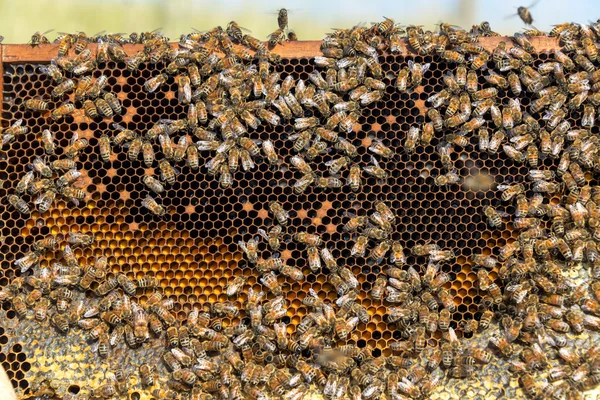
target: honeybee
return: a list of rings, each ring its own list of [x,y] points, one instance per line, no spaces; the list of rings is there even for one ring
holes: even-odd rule
[[[81,172],[76,169],[71,169],[68,171],[57,179],[56,178],[55,185],[56,187],[61,188],[71,184],[76,181],[81,177]]]
[[[25,100],[23,104],[26,109],[34,111],[45,111],[49,110],[49,106],[48,102],[38,98],[34,98],[36,99],[31,99]],[[64,82],[60,84],[61,86]]]
[[[152,93],[156,91],[167,81],[168,77],[166,74],[162,73],[160,74],[147,80],[144,84],[144,89],[148,92]]]
[[[61,83],[64,78],[64,77],[59,67],[53,59],[50,64],[46,66],[39,67],[39,71],[42,73],[47,75],[51,77],[55,84]]]
[[[403,67],[398,73],[395,84],[397,89],[400,91],[406,91],[408,87],[408,86],[410,71],[407,67]]]
[[[73,202],[76,205],[78,205],[79,201],[84,199],[86,195],[84,191],[80,189],[76,189],[69,186],[62,188],[58,192],[66,199]]]
[[[341,180],[335,177],[321,177],[317,176],[315,180],[315,183],[316,187],[321,188],[327,189],[327,188],[331,189],[332,188],[340,188],[343,184]]]
[[[294,183],[294,192],[298,194],[302,193],[313,183],[314,183],[316,176],[313,172],[309,174],[304,174],[303,177]]]
[[[57,191],[55,188],[50,188],[34,200],[34,204],[38,206],[39,211],[43,213],[49,210],[56,197]]]
[[[394,151],[388,147],[383,144],[380,140],[376,140],[369,146],[368,150],[387,159],[388,159],[394,156]]]
[[[407,133],[406,138],[404,145],[404,149],[408,154],[412,154],[415,150],[417,142],[419,139],[419,129],[416,127],[411,127]]]
[[[51,115],[52,119],[56,120],[60,120],[66,116],[67,116],[73,113],[76,109],[74,104],[67,101],[60,106],[54,110],[52,111]]]
[[[257,254],[258,246],[258,237],[254,238],[251,238],[248,242],[238,241],[238,244],[245,253],[250,263],[255,264],[258,260],[258,252]]]
[[[161,194],[165,189],[161,182],[153,177],[151,176],[146,175],[142,179],[145,185],[156,194]]]
[[[10,195],[9,194],[8,199],[9,204],[13,206],[17,211],[23,214],[30,214],[30,209],[27,203],[23,199],[16,195]]]
[[[147,209],[153,214],[160,217],[165,216],[166,212],[165,208],[157,203],[156,200],[149,195],[146,196],[146,197],[141,203],[142,206]]]
[[[185,135],[180,137],[173,151],[172,159],[176,162],[180,162],[183,159],[187,152],[188,146],[189,148],[189,143],[187,135]],[[141,138],[139,142],[140,144],[140,150],[141,148]]]
[[[451,170],[453,171],[450,171],[445,174],[437,176],[434,180],[434,183],[438,186],[445,186],[460,183],[461,179],[460,178],[456,172],[456,170]]]
[[[29,44],[33,47],[38,46],[42,44],[49,44],[50,42],[46,36],[45,35],[53,31],[53,28],[42,33],[38,32],[34,33],[31,37],[29,42],[27,43]]]
[[[98,142],[99,150],[101,158],[104,162],[109,162],[112,151],[111,148],[111,141],[109,137],[105,134],[103,134],[100,138]]]
[[[27,173],[20,179],[15,188],[15,192],[20,195],[27,191],[30,186],[32,183],[35,177],[34,171],[30,171]]]
[[[484,214],[488,219],[489,225],[494,228],[500,228],[503,224],[502,220],[503,216],[505,218],[509,216],[508,213],[499,211],[490,206],[486,206],[483,210]]]
[[[410,70],[411,74],[411,83],[414,88],[422,84],[423,75],[428,71],[430,67],[430,63],[423,64],[415,63],[411,60],[408,61],[408,66]]]
[[[175,182],[176,175],[178,174],[178,170],[173,167],[169,162],[168,160],[164,159],[159,162],[159,168],[161,172],[161,179],[166,182],[170,184],[174,184]]]
[[[295,267],[293,267],[288,265],[284,265],[280,268],[280,272],[284,275],[294,280],[298,281],[302,280],[304,276],[301,270]]]
[[[65,149],[65,156],[69,158],[74,158],[83,150],[88,146],[88,140],[84,138],[79,138],[77,133],[74,133],[71,141],[71,145]]]
[[[356,241],[351,250],[351,255],[353,256],[364,257],[368,243],[369,239],[367,236],[364,236],[360,235],[356,240]]]
[[[376,246],[376,247],[372,249],[370,256],[370,258],[374,260],[378,264],[382,262],[390,248],[391,248],[391,244],[389,241],[385,240],[381,242]]]
[[[371,161],[374,165],[368,165],[363,168],[364,172],[368,173],[367,174],[379,179],[383,180],[388,178],[388,174],[384,169],[380,167],[378,162],[375,158],[371,156]]]
[[[11,126],[4,131],[4,135],[2,137],[2,146],[3,146],[12,142],[17,138],[26,134],[29,132],[29,128],[26,126],[22,126],[23,122],[23,119],[18,119],[20,120],[15,121]]]
[[[280,28],[271,33],[268,38],[269,46],[272,47],[276,46],[278,44],[283,44],[283,43],[286,39],[286,35],[284,29]]]

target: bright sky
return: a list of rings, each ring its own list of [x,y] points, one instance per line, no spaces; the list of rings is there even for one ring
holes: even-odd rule
[[[176,40],[181,32],[189,32],[191,27],[203,30],[219,25],[226,25],[231,19],[251,30],[256,37],[263,39],[276,28],[276,10],[283,7],[290,9],[290,28],[294,29],[301,40],[319,40],[332,28],[347,28],[359,22],[371,22],[381,20],[384,15],[404,24],[424,25],[428,28],[441,21],[468,28],[473,24],[486,20],[490,22],[493,29],[501,33],[511,34],[524,27],[518,17],[506,19],[509,14],[514,14],[519,5],[530,6],[522,1],[446,0],[431,1],[381,0],[308,0],[291,2],[268,0],[165,0],[30,0],[25,3],[12,0],[0,0],[0,33],[8,43],[26,43],[33,32],[51,29],[70,32],[82,30],[91,35],[104,29],[114,32],[128,32],[161,28],[166,35]],[[536,28],[549,31],[551,25],[567,21],[583,23],[600,18],[600,1],[584,0],[540,0],[531,10]]]

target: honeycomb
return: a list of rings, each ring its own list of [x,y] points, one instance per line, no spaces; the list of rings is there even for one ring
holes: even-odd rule
[[[355,239],[342,230],[348,211],[365,216],[379,200],[388,203],[398,217],[391,239],[407,247],[430,242],[455,252],[456,260],[442,266],[452,279],[446,285],[457,306],[450,325],[462,336],[461,321],[479,319],[483,294],[475,284],[477,277],[468,258],[474,254],[489,255],[519,235],[509,226],[491,230],[483,215],[483,206],[502,206],[496,184],[525,182],[529,167],[517,164],[502,152],[491,155],[479,151],[475,135],[468,145],[451,152],[453,164],[464,183],[458,191],[434,185],[434,178],[446,172],[435,150],[442,140],[438,133],[428,146],[417,145],[415,153],[405,153],[403,146],[409,127],[425,122],[425,99],[443,89],[442,75],[451,67],[435,57],[410,54],[380,56],[387,86],[384,99],[364,108],[360,120],[345,137],[357,146],[359,163],[370,164],[369,145],[378,138],[395,151],[395,158],[378,161],[390,176],[384,182],[368,176],[357,194],[347,186],[329,191],[311,186],[302,194],[295,193],[292,186],[302,175],[284,164],[279,169],[259,161],[254,170],[236,172],[231,188],[224,189],[202,169],[194,172],[186,166],[160,198],[169,213],[161,220],[141,208],[141,201],[149,193],[142,181],[144,176],[159,174],[158,168],[146,168],[141,161],[130,162],[124,149],[115,149],[109,164],[101,161],[97,152],[100,135],[114,133],[113,122],[143,133],[161,119],[184,119],[187,113],[177,99],[177,85],[170,81],[154,94],[142,90],[145,81],[165,68],[165,64],[142,64],[138,72],[128,72],[124,63],[110,62],[94,71],[94,77],[109,76],[107,90],[118,95],[126,112],[100,121],[90,120],[81,109],[59,122],[24,109],[22,100],[37,97],[49,98],[53,83],[38,71],[57,51],[50,45],[47,60],[21,46],[4,45],[1,50],[8,61],[3,63],[2,112],[3,127],[22,118],[30,132],[0,152],[0,198],[6,198],[37,156],[45,154],[39,137],[44,128],[56,133],[57,148],[66,148],[74,131],[90,141],[78,158],[87,198],[78,206],[57,200],[48,212],[33,211],[28,218],[4,204],[1,209],[0,288],[21,274],[13,262],[27,253],[34,242],[50,234],[66,237],[69,232],[92,234],[95,240],[90,247],[74,250],[82,265],[91,264],[96,257],[107,256],[112,274],[122,273],[132,279],[149,276],[158,278],[165,294],[175,301],[174,310],[182,321],[192,308],[229,300],[224,289],[237,276],[244,275],[254,290],[262,290],[257,273],[236,244],[275,224],[267,204],[277,200],[291,214],[280,256],[287,264],[302,269],[305,279],[300,283],[279,275],[290,305],[284,320],[291,334],[308,311],[301,301],[312,287],[322,299],[336,300],[337,294],[324,273],[314,273],[307,267],[305,247],[290,239],[296,232],[318,233],[339,263],[350,268],[360,283],[358,301],[372,317],[367,324],[360,323],[346,342],[368,350],[375,357],[391,354],[389,343],[402,339],[395,324],[386,322],[386,308],[381,301],[373,300],[369,293],[383,267],[368,259],[349,254]],[[0,327],[0,359],[14,386],[26,394],[31,382],[26,378],[32,362],[25,354],[23,341],[13,338],[11,348],[6,331]],[[285,57],[274,67],[283,80],[287,75],[306,80],[314,68],[312,58],[320,54],[318,42],[289,43],[279,52]],[[290,122],[278,126],[260,125],[252,134],[255,139],[272,140],[282,160],[291,157],[293,142],[286,137],[296,132]],[[432,64],[417,92],[398,93],[393,82],[398,72],[409,61]],[[536,44],[535,66],[549,59],[543,37]],[[312,164],[318,174],[327,175],[326,163],[335,156],[325,153]],[[423,274],[426,263],[425,257],[408,256],[407,264]],[[247,320],[243,310],[238,318],[222,318],[223,327]],[[7,320],[17,320],[14,311],[7,302],[2,306]],[[439,331],[428,338],[428,346],[436,346],[442,335]],[[498,38],[480,39],[486,48],[494,48]],[[513,96],[500,91],[497,102],[504,104]],[[245,292],[233,303],[242,311]],[[545,167],[555,166],[558,161],[548,158],[542,162]],[[125,46],[126,53],[133,54],[140,46]],[[260,241],[259,253],[267,252],[267,243]],[[211,158],[200,152],[200,166]],[[521,104],[526,107],[531,100],[521,94]],[[61,103],[49,100],[51,110]],[[496,268],[489,273],[494,280],[497,276]],[[42,266],[54,257],[49,253]],[[579,115],[572,115],[571,122],[579,119]],[[479,85],[487,83],[480,75]]]

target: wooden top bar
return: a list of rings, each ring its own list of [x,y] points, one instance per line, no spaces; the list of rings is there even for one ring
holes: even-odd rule
[[[8,63],[29,62],[48,62],[56,56],[58,52],[58,45],[53,44],[41,45],[34,47],[27,44],[7,44],[1,46],[2,62]],[[285,44],[276,46],[272,51],[280,55],[285,58],[301,58],[312,57],[321,55],[320,48],[321,41],[299,41],[295,42],[286,42]],[[530,40],[534,46],[537,52],[547,52],[558,48],[558,42],[556,38],[548,37],[532,37]],[[488,38],[481,38],[479,43],[487,50],[491,51],[496,47],[499,42],[504,41],[508,43],[512,40],[508,37],[490,37]],[[143,45],[134,44],[123,46],[129,56],[143,49]],[[408,50],[406,40],[402,45],[403,54],[407,54],[414,55],[414,52]],[[89,47],[95,55],[97,45],[91,43]],[[171,47],[177,47],[179,43],[172,43]]]

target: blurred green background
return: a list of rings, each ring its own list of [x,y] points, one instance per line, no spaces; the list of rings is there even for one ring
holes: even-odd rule
[[[290,28],[296,32],[300,40],[318,40],[333,28],[347,28],[359,22],[371,22],[381,20],[383,16],[390,17],[403,24],[423,25],[432,30],[435,24],[441,21],[469,28],[473,24],[486,20],[490,22],[493,29],[501,33],[510,34],[522,29],[524,25],[517,17],[507,18],[519,5],[530,6],[523,1],[506,0],[502,1],[465,0],[411,1],[397,0],[389,1],[365,1],[351,0],[339,1],[311,0],[291,2],[264,0],[237,1],[199,0],[56,0],[44,1],[40,0],[18,1],[0,0],[0,35],[5,36],[5,43],[26,43],[34,32],[55,29],[48,37],[53,41],[58,31],[68,32],[83,31],[90,35],[103,30],[114,32],[150,31],[159,28],[173,40],[177,40],[180,34],[189,32],[193,27],[202,31],[218,25],[224,26],[232,19],[251,31],[253,35],[261,39],[277,28],[276,11],[280,8],[290,8]],[[600,0],[541,0],[531,9],[537,29],[550,30],[552,24],[568,21],[583,23],[600,18]]]

